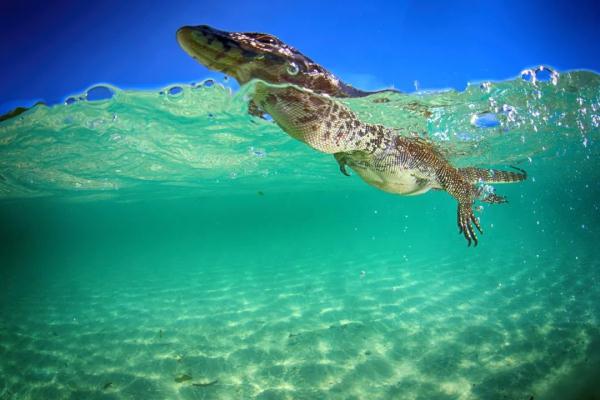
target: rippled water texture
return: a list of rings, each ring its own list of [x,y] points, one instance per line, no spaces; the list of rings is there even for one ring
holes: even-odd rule
[[[125,91],[105,86],[95,87],[83,95],[68,98],[65,105],[39,106],[16,118],[0,123],[0,194],[4,197],[28,197],[52,194],[68,196],[76,195],[131,196],[147,190],[159,196],[167,196],[203,193],[243,192],[259,185],[271,185],[302,190],[324,183],[335,189],[348,188],[352,182],[339,178],[336,166],[327,155],[318,154],[283,134],[274,123],[247,114],[247,98],[251,87],[234,93],[228,88],[210,80],[196,85],[177,85],[158,91]],[[503,82],[486,82],[470,86],[463,92],[448,91],[407,94],[386,93],[345,101],[364,120],[398,128],[400,134],[418,133],[427,136],[443,145],[452,160],[459,165],[490,165],[517,164],[524,166],[538,159],[567,157],[588,158],[598,155],[597,141],[600,134],[600,77],[595,73],[582,71],[553,75],[546,81],[535,81],[535,71],[525,71],[522,78]]]
[[[448,91],[379,95],[343,101],[364,119],[398,128],[399,135],[420,134],[437,142],[454,164],[527,169],[527,182],[496,186],[510,203],[481,207],[477,212],[484,230],[477,248],[468,247],[456,228],[456,201],[441,191],[413,197],[391,196],[366,185],[357,176],[343,177],[331,155],[320,154],[289,138],[273,122],[251,116],[246,112],[251,86],[236,91],[212,81],[148,91],[124,90],[103,86],[68,99],[64,105],[38,106],[0,125],[0,399],[472,399],[575,400],[600,398],[600,260],[597,249],[600,236],[600,76],[587,70],[559,74],[540,68],[508,81],[475,83],[462,92]]]

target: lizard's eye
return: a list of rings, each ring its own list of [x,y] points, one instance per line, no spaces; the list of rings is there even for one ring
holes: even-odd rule
[[[288,63],[287,72],[290,75],[297,75],[299,71],[299,68],[297,64],[293,62]]]

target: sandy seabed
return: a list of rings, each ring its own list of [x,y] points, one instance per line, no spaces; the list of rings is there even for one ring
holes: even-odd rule
[[[600,286],[585,272],[594,268],[592,257],[540,256],[506,258],[483,269],[476,255],[464,260],[420,258],[378,254],[354,263],[333,266],[321,260],[307,258],[298,262],[275,265],[213,266],[138,273],[131,279],[133,271],[86,275],[82,272],[61,276],[25,293],[16,292],[3,296],[0,323],[0,399],[314,399],[518,399],[577,398],[596,393],[594,371],[598,366]]]

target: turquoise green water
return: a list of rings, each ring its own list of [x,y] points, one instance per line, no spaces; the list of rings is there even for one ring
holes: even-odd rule
[[[485,231],[477,248],[469,248],[456,231],[456,202],[443,192],[413,197],[391,196],[340,174],[332,156],[319,154],[286,136],[273,123],[246,115],[248,88],[235,92],[220,84],[181,85],[182,90],[116,91],[112,99],[36,108],[0,125],[0,399],[531,399],[592,399],[600,397],[600,318],[599,203],[600,76],[590,72],[563,73],[553,82],[510,81],[470,85],[465,91],[385,95],[344,101],[364,119],[421,133],[440,143],[455,164],[525,168],[531,178],[521,184],[497,185],[497,192],[510,198],[507,205],[487,205],[478,213]],[[426,107],[432,114],[409,111]],[[382,96],[390,101],[372,102]]]

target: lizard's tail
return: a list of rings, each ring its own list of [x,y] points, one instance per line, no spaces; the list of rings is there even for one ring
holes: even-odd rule
[[[473,167],[463,168],[459,168],[459,173],[467,180],[473,184],[480,182],[493,184],[500,183],[510,183],[523,181],[527,179],[527,173],[522,169],[512,166],[510,167],[519,172],[491,169],[482,169]]]

